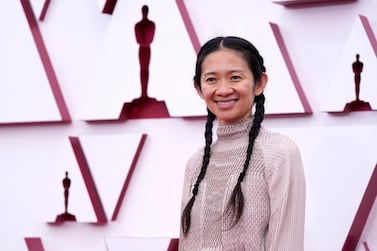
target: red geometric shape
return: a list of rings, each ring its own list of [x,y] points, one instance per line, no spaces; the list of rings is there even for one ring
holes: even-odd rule
[[[143,147],[147,136],[146,134],[142,134],[137,140],[130,159],[129,160],[129,167],[126,172],[126,176],[124,180],[112,179],[116,194],[115,200],[109,202],[108,197],[110,191],[100,194],[102,181],[109,177],[104,174],[100,174],[97,163],[104,163],[101,167],[107,167],[105,165],[112,165],[112,162],[105,159],[98,159],[98,152],[103,152],[104,156],[109,157],[107,150],[115,146],[116,142],[112,141],[106,141],[107,138],[90,137],[86,138],[69,137],[77,161],[86,187],[97,218],[98,223],[107,223],[107,218],[106,213],[112,212],[111,220],[113,221],[117,220],[118,215],[134,171]],[[117,158],[119,155],[119,151],[110,150],[111,154],[115,152],[115,155],[110,155],[110,158]],[[124,172],[120,173],[112,172],[114,174],[122,176]],[[90,168],[88,159],[95,162],[90,162],[92,166]],[[121,146],[117,145],[117,149],[123,149]],[[106,142],[114,142],[110,145],[106,144]],[[98,148],[89,146],[101,146]],[[115,138],[124,139],[118,136]],[[93,149],[97,149],[98,151],[93,151]],[[113,170],[117,169],[116,165]],[[117,182],[121,180],[121,184]],[[130,137],[130,142],[133,141]]]
[[[108,222],[105,211],[98,192],[93,178],[90,169],[88,162],[86,158],[80,142],[79,138],[75,137],[69,137],[73,150],[79,166],[81,172],[86,186],[97,218],[97,223],[104,223]]]
[[[147,136],[146,134],[143,134],[136,151],[132,162],[123,186],[121,191],[117,202],[112,216],[111,220],[114,221],[116,220],[121,206],[126,193],[127,189],[132,177],[133,172],[134,172],[136,165]]]
[[[135,100],[129,103],[125,103],[120,114],[119,119],[120,120],[122,121],[128,119],[132,119],[155,118],[169,118],[170,116],[168,110],[164,101],[158,101],[154,98],[147,98],[149,99],[139,101]]]
[[[41,238],[37,237],[24,237],[26,244],[29,251],[44,251],[44,248],[42,243]]]
[[[377,165],[376,165],[367,186],[359,207],[357,211],[353,222],[351,226],[342,250],[343,251],[354,251],[359,243],[359,240],[365,226],[372,208],[377,195]]]
[[[313,114],[312,109],[310,105],[303,89],[301,85],[298,77],[289,54],[286,46],[283,39],[279,28],[277,24],[270,22],[271,27],[276,40],[281,52],[289,73],[291,77],[292,81],[299,96],[301,102],[304,108],[305,113],[309,114]]]
[[[359,15],[361,22],[364,28],[368,38],[376,56],[377,58],[377,39],[366,16],[360,15]]]
[[[41,21],[43,21],[46,15],[48,8],[50,4],[51,0],[45,0],[44,4],[43,5],[42,10],[40,14],[39,19]]]
[[[365,249],[365,251],[370,251],[370,250],[366,241],[365,242],[364,240],[363,245]]]
[[[175,238],[163,237],[141,237],[131,236],[123,237],[106,237],[105,240],[106,246],[108,251],[112,251],[135,250],[139,250],[168,251],[178,251],[179,239]]]
[[[176,238],[172,238],[174,239],[171,239],[169,246],[167,250],[168,251],[178,251],[179,241],[180,240]]]
[[[348,3],[352,2],[356,2],[358,0],[288,0],[284,1],[275,1],[273,2],[282,5],[286,7],[294,7],[292,8],[299,7],[305,7],[320,6],[331,5]]]
[[[112,14],[115,8],[117,1],[118,0],[106,0],[103,8],[102,13],[108,14]]]
[[[51,62],[41,33],[31,5],[29,0],[21,0],[21,3],[32,34],[38,51],[45,71],[57,104],[63,122],[71,122],[71,118],[62,93],[54,70]]]
[[[193,24],[191,20],[190,16],[185,5],[184,0],[176,0],[177,5],[181,15],[187,31],[188,33],[194,49],[196,53],[198,53],[200,49],[201,45],[200,43]]]

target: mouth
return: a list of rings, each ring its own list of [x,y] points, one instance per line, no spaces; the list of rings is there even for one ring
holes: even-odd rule
[[[231,100],[227,100],[215,101],[215,102],[219,108],[224,109],[228,109],[232,107],[233,107],[233,106],[237,101],[237,99],[233,99]]]

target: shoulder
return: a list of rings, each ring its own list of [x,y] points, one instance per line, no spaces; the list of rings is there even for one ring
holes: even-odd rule
[[[264,151],[274,155],[284,155],[284,156],[292,154],[297,153],[298,149],[298,147],[295,141],[294,141],[289,137],[288,136],[281,133],[270,131],[270,130],[263,127],[262,127],[260,131],[260,133],[257,139],[258,144]]]
[[[295,141],[286,135],[277,132],[273,132],[265,128],[262,128],[259,135],[257,143],[258,147],[262,153],[264,157],[266,172],[267,176],[282,175],[294,175],[294,173],[300,173],[302,170],[302,161],[300,151],[298,146]]]

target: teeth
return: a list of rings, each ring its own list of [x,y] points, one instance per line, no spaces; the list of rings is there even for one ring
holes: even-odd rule
[[[218,104],[228,104],[234,101],[232,100],[228,101],[217,101]]]

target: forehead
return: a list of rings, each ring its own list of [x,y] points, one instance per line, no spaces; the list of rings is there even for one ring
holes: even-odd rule
[[[221,49],[213,52],[207,55],[203,61],[202,66],[203,73],[206,71],[211,71],[219,69],[228,68],[237,68],[242,69],[246,68],[249,69],[248,65],[245,59],[241,53],[235,50],[226,48],[221,48]]]

